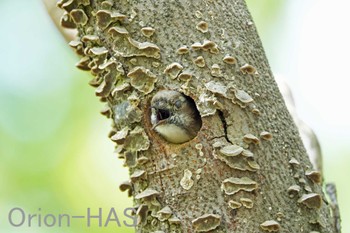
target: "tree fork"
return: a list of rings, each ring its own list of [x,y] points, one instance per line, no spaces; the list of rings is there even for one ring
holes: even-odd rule
[[[120,188],[133,196],[138,219],[137,232],[336,232],[329,206],[322,191],[320,173],[313,170],[297,130],[274,80],[255,27],[244,0],[170,1],[141,0],[129,1],[105,0],[61,0],[57,5],[66,11],[61,21],[62,26],[78,29],[79,38],[69,43],[82,58],[77,65],[80,69],[90,70],[94,77],[89,84],[96,88],[96,94],[107,106],[101,113],[113,119],[113,128],[109,137],[116,143],[116,151],[130,171],[130,181],[123,183]],[[169,143],[152,129],[150,101],[157,92],[164,89],[178,91],[193,99],[201,116],[202,127],[195,138],[182,144]]]

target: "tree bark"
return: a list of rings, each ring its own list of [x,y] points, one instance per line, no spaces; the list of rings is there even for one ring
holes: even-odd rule
[[[62,0],[57,4],[68,12],[62,23],[70,28],[75,24],[79,32],[79,38],[69,44],[83,57],[77,66],[82,69],[91,71],[94,76],[90,84],[96,88],[96,94],[107,106],[101,113],[113,119],[113,129],[109,137],[116,142],[116,150],[130,170],[130,181],[121,185],[122,190],[128,190],[134,199],[136,214],[138,218],[137,232],[325,232],[336,232],[330,212],[330,208],[322,191],[320,174],[313,169],[304,148],[297,129],[286,107],[275,82],[255,27],[244,0],[170,1],[140,0],[128,1]],[[193,140],[180,144],[169,143],[153,130],[150,119],[150,101],[157,91],[165,89],[174,90],[193,98],[201,115],[202,128]]]

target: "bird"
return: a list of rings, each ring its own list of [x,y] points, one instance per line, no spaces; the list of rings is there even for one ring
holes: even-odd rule
[[[162,136],[168,142],[176,144],[180,144],[191,140],[196,137],[202,125],[202,121],[199,112],[193,99],[177,91],[171,90],[161,90],[156,93],[153,97],[151,101],[151,119],[152,129]]]

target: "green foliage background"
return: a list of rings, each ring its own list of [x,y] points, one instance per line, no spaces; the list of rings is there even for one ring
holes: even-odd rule
[[[131,221],[123,216],[123,210],[133,204],[126,194],[118,191],[118,184],[128,179],[127,171],[113,153],[113,143],[107,138],[110,122],[98,113],[103,106],[94,95],[94,90],[88,86],[89,74],[77,70],[74,66],[78,59],[51,23],[40,1],[23,1],[0,0],[0,7],[0,127],[0,232],[26,232],[47,233],[61,231],[66,233],[93,232],[133,232],[133,229],[117,227],[112,224],[108,227],[98,227],[97,220],[89,229],[84,221],[74,220],[69,228],[25,227],[15,228],[10,226],[7,220],[8,211],[15,207],[19,207],[32,214],[56,214],[85,215],[87,208],[91,208],[97,214],[99,206],[104,209],[104,218],[111,207],[116,208],[121,221]],[[259,1],[249,0],[248,4],[254,17],[272,66],[280,63],[274,60],[276,52],[273,48],[279,39],[273,36],[280,22],[286,6],[285,1]],[[342,160],[332,161],[332,154],[336,153],[347,154],[350,147],[342,146],[335,148],[325,146],[326,180],[337,181],[339,192],[339,196],[343,220],[348,216],[349,202],[346,198],[346,178],[339,173],[342,169],[346,170],[350,158],[343,156]],[[350,227],[344,223],[344,232]]]

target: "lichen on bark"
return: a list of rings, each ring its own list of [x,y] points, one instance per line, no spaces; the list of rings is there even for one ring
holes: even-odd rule
[[[334,232],[328,205],[323,195],[321,185],[309,179],[305,174],[313,167],[308,159],[297,130],[274,80],[254,24],[243,0],[222,0],[192,1],[186,0],[166,1],[144,0],[62,0],[57,4],[66,11],[61,25],[78,28],[79,37],[71,44],[82,58],[77,67],[91,71],[93,77],[89,84],[96,88],[96,95],[107,105],[102,114],[112,118],[113,126],[110,137],[116,144],[116,152],[129,168],[131,180],[123,184],[123,190],[127,190],[133,195],[138,222],[137,232],[259,232],[269,230],[283,232]],[[171,144],[158,135],[152,128],[150,120],[150,101],[157,91],[165,89],[174,90],[182,93],[194,100],[202,118],[202,128],[193,140],[180,144]],[[302,188],[292,198],[287,191],[292,185],[298,185]],[[302,204],[312,194],[317,204]],[[290,166],[291,157],[300,161],[300,166]]]

